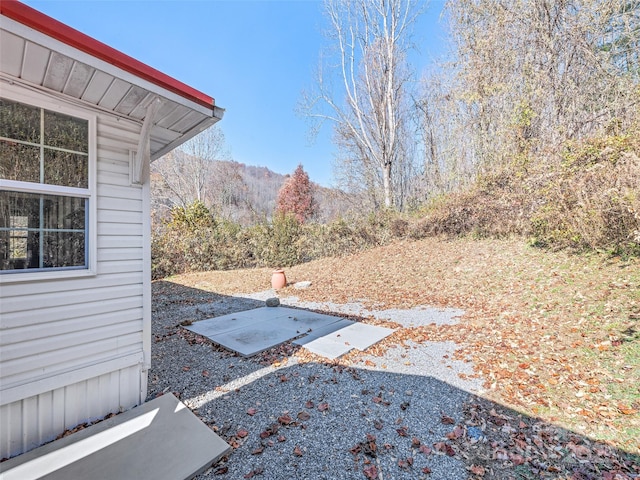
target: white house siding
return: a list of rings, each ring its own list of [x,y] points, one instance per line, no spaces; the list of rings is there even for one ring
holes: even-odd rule
[[[130,408],[144,401],[147,385],[144,350],[148,348],[150,313],[149,243],[148,230],[148,187],[131,186],[129,172],[130,151],[137,148],[139,125],[100,112],[97,117],[97,267],[95,276],[27,282],[4,283],[0,288],[0,458],[14,456],[54,439],[65,430],[87,421],[101,418],[110,413]]]
[[[101,418],[111,411],[118,411],[118,405],[135,405],[134,399],[138,398],[140,391],[140,370],[137,365],[54,390],[0,407],[0,443],[2,447],[2,458],[9,457],[32,449],[42,444],[53,440],[66,429],[71,428],[86,421]]]

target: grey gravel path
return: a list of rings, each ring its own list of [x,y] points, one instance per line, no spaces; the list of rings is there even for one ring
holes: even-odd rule
[[[210,303],[184,306],[160,305],[154,313],[154,335],[149,391],[151,397],[171,390],[205,422],[236,447],[227,459],[196,478],[201,479],[365,479],[364,470],[376,466],[379,479],[458,479],[467,477],[465,466],[459,459],[434,450],[434,444],[444,441],[455,425],[443,422],[443,416],[452,418],[456,424],[462,420],[462,405],[481,386],[477,380],[463,380],[457,373],[471,374],[471,363],[451,360],[456,344],[428,342],[422,344],[412,343],[389,349],[383,357],[373,357],[364,352],[352,367],[335,366],[329,363],[298,363],[294,351],[276,366],[261,361],[264,357],[240,358],[193,336],[184,335],[178,325],[183,320],[197,320],[264,305],[263,301],[270,291],[236,298],[224,297]],[[451,323],[462,311],[437,311],[424,308],[405,311],[366,311],[357,302],[346,306],[304,304],[294,299],[281,299],[283,304],[351,314],[389,319],[403,325],[413,325],[427,318],[436,323]],[[429,455],[420,451],[420,444],[428,447]],[[375,443],[375,453],[366,448]],[[424,468],[430,469],[430,474],[423,473]]]

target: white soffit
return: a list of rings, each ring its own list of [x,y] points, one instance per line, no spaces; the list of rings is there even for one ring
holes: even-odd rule
[[[161,105],[155,116],[151,130],[151,160],[156,159],[180,145],[223,118],[224,110],[214,105],[207,107],[144,79],[9,18],[0,15],[0,71],[4,81],[17,82],[78,101],[87,106],[112,113],[141,124],[152,100],[158,96],[161,100]]]

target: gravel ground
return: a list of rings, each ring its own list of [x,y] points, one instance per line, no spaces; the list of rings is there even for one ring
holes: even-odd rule
[[[409,479],[425,478],[458,479],[467,477],[464,463],[445,448],[446,437],[462,419],[462,406],[480,387],[479,380],[465,380],[457,374],[472,374],[472,364],[453,359],[454,344],[450,342],[407,343],[388,349],[381,357],[365,352],[354,356],[348,367],[334,362],[311,361],[297,354],[293,346],[286,344],[251,358],[236,356],[181,328],[180,322],[195,321],[264,305],[264,300],[272,291],[234,297],[211,295],[201,303],[177,302],[161,297],[154,302],[152,361],[149,383],[150,398],[170,390],[234,448],[226,458],[196,478],[259,479],[350,479],[356,478]],[[410,310],[366,310],[359,302],[344,305],[304,304],[294,297],[280,300],[286,305],[393,321],[406,328],[426,323],[452,323],[462,312],[457,310],[443,311],[423,307]]]

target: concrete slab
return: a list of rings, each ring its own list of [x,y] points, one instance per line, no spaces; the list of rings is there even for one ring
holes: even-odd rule
[[[336,358],[346,353],[353,348],[364,350],[392,333],[393,329],[385,328],[347,320],[341,317],[317,313],[312,311],[279,306],[277,307],[263,307],[195,322],[194,324],[185,328],[195,333],[206,336],[212,341],[245,357],[254,355],[304,334],[305,337],[294,340],[294,344],[303,346],[314,353],[331,358]]]
[[[195,322],[185,328],[193,332],[207,337],[212,341],[243,356],[251,356],[297,337],[314,331],[342,320],[341,317],[321,314],[305,310],[282,307],[263,307]]]
[[[236,352],[245,357],[255,355],[263,351],[285,342],[300,335],[296,328],[280,326],[276,328],[268,322],[253,324],[241,329],[236,330],[209,337],[212,341],[228,349]]]
[[[254,318],[237,318],[221,321],[201,321],[195,322],[191,325],[183,327],[201,336],[211,337],[251,326],[257,322]]]
[[[302,328],[311,328],[334,322],[341,318],[338,317],[297,309],[282,307],[261,307],[231,314],[224,315],[196,322],[185,328],[195,333],[209,337],[243,328],[257,323],[270,322],[280,319],[286,323],[286,319],[299,323]]]
[[[58,480],[81,479],[104,480],[169,480],[188,479],[203,471],[232,449],[170,393],[154,400],[73,434],[6,461],[0,464],[0,477],[4,480],[33,480],[37,479]]]
[[[300,309],[283,307],[278,307],[278,309],[281,313],[290,317],[300,322],[309,322],[329,324],[340,320],[342,317],[314,312],[312,311]]]
[[[365,323],[357,322],[352,325],[345,327],[338,332],[341,336],[342,341],[348,342],[353,347],[361,351],[365,350],[374,344],[380,341],[393,333],[394,329],[367,324]]]
[[[293,343],[301,346],[305,346],[309,343],[316,339],[329,335],[350,325],[354,324],[355,322],[349,320],[343,319],[339,319],[339,320],[331,324],[316,328],[309,332],[305,336],[294,341]]]
[[[285,309],[290,311],[285,315],[274,318],[270,320],[270,324],[275,328],[281,328],[279,327],[296,329],[301,334],[307,333],[338,322],[341,320],[341,317],[326,315],[302,310],[290,309]]]
[[[345,354],[354,348],[352,346],[345,342],[332,337],[324,336],[312,340],[304,345],[304,348],[315,354],[331,359],[335,359]]]
[[[293,343],[304,347],[313,353],[333,359],[345,354],[354,348],[362,351],[393,333],[393,329],[356,322],[345,321],[335,323],[325,327],[321,331],[296,340]],[[333,326],[337,327],[341,324],[340,328],[332,329]]]

